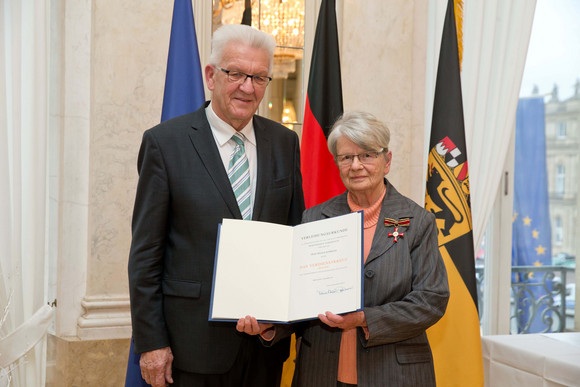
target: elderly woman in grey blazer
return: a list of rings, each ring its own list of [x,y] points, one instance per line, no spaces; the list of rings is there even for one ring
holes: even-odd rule
[[[390,133],[387,126],[370,114],[361,112],[346,112],[334,125],[328,140],[328,147],[334,158],[347,191],[304,212],[303,223],[362,210],[364,214],[364,307],[362,311],[339,315],[327,311],[316,320],[291,327],[301,339],[297,355],[293,386],[333,387],[338,386],[435,386],[433,359],[425,331],[442,317],[447,305],[449,294],[446,271],[438,249],[438,233],[434,215],[399,193],[385,177],[390,170],[392,154],[389,150]],[[248,334],[261,334],[263,342],[267,345],[287,336],[290,330],[285,327],[259,323],[251,316],[238,320],[237,329]]]

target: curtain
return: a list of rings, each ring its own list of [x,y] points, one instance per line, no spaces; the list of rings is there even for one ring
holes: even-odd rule
[[[465,0],[464,13],[464,48],[462,82],[467,145],[468,151],[474,239],[476,253],[480,245],[493,207],[497,191],[502,181],[503,169],[509,149],[510,138],[515,128],[515,117],[536,4],[536,0],[514,0],[510,1],[494,0],[479,1],[473,0]]]
[[[495,0],[464,0],[462,83],[463,101],[469,174],[474,241],[474,252],[478,252],[502,177],[503,167],[508,153],[509,140],[515,128],[515,115],[531,30],[536,0],[513,0],[509,1]],[[431,123],[435,78],[445,10],[447,0],[430,1],[429,14],[426,83],[426,118],[425,155],[428,151],[429,131]]]
[[[28,345],[23,345],[21,353],[3,352],[0,363],[4,367],[0,372],[0,384],[11,382],[16,386],[44,386],[45,346],[46,329],[50,320],[51,310],[46,305],[46,259],[47,169],[48,55],[49,35],[47,2],[30,0],[0,0],[0,282],[0,350],[16,337],[25,338]]]

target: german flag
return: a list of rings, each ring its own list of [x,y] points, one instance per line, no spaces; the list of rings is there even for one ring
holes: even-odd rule
[[[467,156],[466,151],[457,32],[453,0],[449,0],[445,18],[436,82],[431,135],[429,149],[425,208],[435,214],[439,232],[439,248],[448,273],[450,292],[450,297],[446,313],[441,320],[427,331],[434,358],[437,386],[483,386],[484,379],[475,274],[474,248],[473,241]]]
[[[301,145],[301,167],[306,208],[319,204],[341,193],[345,190],[332,156],[328,150],[326,141],[331,127],[343,111],[341,79],[338,39],[336,17],[335,0],[323,0],[319,13],[314,42],[305,107]]]

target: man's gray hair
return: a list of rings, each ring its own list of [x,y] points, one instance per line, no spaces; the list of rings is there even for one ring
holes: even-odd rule
[[[215,66],[219,66],[222,61],[225,47],[230,43],[236,43],[267,51],[270,57],[269,70],[270,75],[272,73],[273,63],[273,56],[276,45],[275,39],[270,35],[247,25],[233,24],[228,24],[220,27],[213,33],[212,42],[212,49],[208,64]]]
[[[390,130],[386,125],[370,113],[357,111],[347,111],[334,123],[327,141],[328,149],[335,158],[337,155],[337,141],[342,135],[366,151],[378,151],[382,148],[386,153],[388,149],[390,140]]]

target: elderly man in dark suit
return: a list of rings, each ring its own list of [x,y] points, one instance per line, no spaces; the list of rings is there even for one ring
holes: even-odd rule
[[[181,386],[274,386],[279,384],[283,362],[288,356],[288,341],[265,349],[255,338],[240,333],[230,324],[208,322],[208,318],[218,224],[225,218],[250,219],[292,225],[299,223],[304,207],[297,135],[281,125],[255,114],[272,74],[274,41],[269,35],[244,25],[221,26],[214,34],[210,62],[205,68],[206,85],[213,92],[212,100],[196,112],[166,121],[145,132],[138,158],[139,177],[132,226],[133,235],[128,269],[135,350],[141,354],[141,368],[144,379],[154,386],[164,386],[170,383]]]
[[[334,125],[328,140],[328,147],[334,158],[347,191],[304,212],[303,223],[359,211],[364,212],[364,306],[362,311],[339,315],[322,310],[318,320],[293,327],[301,338],[292,385],[297,387],[376,386],[401,386],[435,387],[433,359],[425,331],[443,316],[448,302],[449,292],[445,267],[438,248],[438,232],[434,215],[399,193],[385,177],[390,170],[392,154],[389,150],[390,131],[384,124],[368,113],[360,112],[346,112]],[[248,334],[261,334],[265,344],[275,343],[280,337],[286,337],[290,331],[286,327],[260,323],[249,316],[238,321],[237,329]]]

